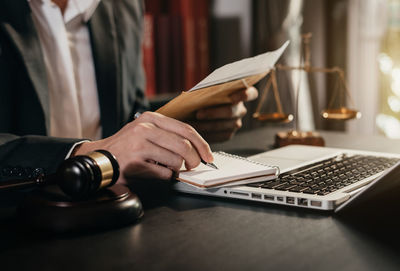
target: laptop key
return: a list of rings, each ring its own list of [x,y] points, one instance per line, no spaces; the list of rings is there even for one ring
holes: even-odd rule
[[[295,185],[299,185],[304,183],[304,181],[292,180],[294,181],[289,181],[289,183]]]
[[[289,184],[284,184],[274,188],[276,190],[286,191],[295,186],[295,185],[290,184],[288,183]]]
[[[275,181],[275,182],[265,184],[260,187],[265,188],[267,188],[272,189],[281,185],[286,184],[287,183],[283,183],[279,181]]]
[[[301,191],[305,190],[309,188],[300,186],[295,186],[293,187],[292,187],[288,190],[291,192],[303,192]]]
[[[315,191],[313,189],[309,188],[306,189],[301,192],[308,194],[315,194]]]
[[[323,195],[321,196],[326,195],[330,193],[332,193],[326,190],[321,190],[316,193],[318,195]]]
[[[339,190],[334,186],[330,186],[326,188],[328,191],[333,192],[337,190]]]
[[[315,192],[319,191],[320,190],[325,188],[326,187],[315,186],[310,188]]]

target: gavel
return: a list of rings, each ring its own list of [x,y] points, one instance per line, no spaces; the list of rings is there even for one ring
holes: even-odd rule
[[[17,190],[53,184],[58,185],[64,193],[73,199],[77,200],[87,198],[104,188],[109,187],[115,184],[119,176],[119,166],[115,157],[109,152],[105,150],[96,150],[85,155],[81,155],[69,158],[63,161],[58,168],[56,173],[46,176],[42,173],[37,176],[31,178],[14,180],[0,181],[0,191],[13,190]]]

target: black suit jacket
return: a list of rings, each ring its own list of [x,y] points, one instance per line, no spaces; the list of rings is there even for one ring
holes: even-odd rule
[[[48,136],[49,128],[49,108],[48,85],[46,75],[46,70],[39,38],[33,22],[30,8],[26,0],[8,0],[0,2],[0,179],[9,173],[3,169],[18,166],[24,168],[43,168],[49,173],[54,171],[61,162],[73,144],[82,139],[70,139],[52,138]],[[93,54],[100,106],[101,121],[104,138],[116,132],[126,123],[131,120],[134,112],[144,110],[147,106],[147,102],[144,96],[144,79],[142,67],[141,48],[143,5],[142,0],[102,0],[88,23]]]

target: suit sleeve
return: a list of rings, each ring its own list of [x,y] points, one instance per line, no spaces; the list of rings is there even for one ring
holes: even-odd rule
[[[82,139],[77,139],[57,138],[45,136],[18,136],[10,134],[0,133],[0,179],[6,179],[10,177],[24,177],[20,172],[28,174],[32,171],[40,171],[46,173],[44,174],[54,173],[59,165],[65,158],[68,153],[75,143],[82,141]],[[15,170],[10,173],[10,169],[18,169],[16,174]]]

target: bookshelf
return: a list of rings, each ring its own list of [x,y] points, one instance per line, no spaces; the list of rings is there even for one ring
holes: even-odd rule
[[[145,8],[143,54],[143,58],[147,81],[146,94],[150,102],[151,110],[155,110],[176,96],[182,91],[190,89],[215,69],[228,63],[254,55],[251,47],[253,31],[252,26],[252,5],[254,0],[145,0]]]
[[[143,61],[146,77],[146,94],[152,103],[159,104],[174,97],[183,90],[187,90],[191,88],[209,74],[210,70],[209,59],[210,59],[209,48],[209,24],[210,0],[145,0],[145,7],[143,53]]]

